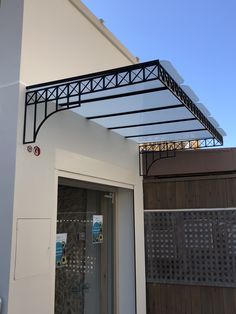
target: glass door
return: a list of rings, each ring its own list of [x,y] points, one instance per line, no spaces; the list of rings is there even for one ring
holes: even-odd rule
[[[114,294],[114,261],[114,221],[113,194],[100,191],[80,188],[72,186],[63,185],[59,185],[58,192],[57,242],[56,245],[56,278],[55,301],[55,314],[113,314],[114,304],[113,300]]]

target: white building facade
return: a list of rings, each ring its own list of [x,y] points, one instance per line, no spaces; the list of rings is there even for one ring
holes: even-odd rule
[[[2,155],[0,165],[1,178],[0,183],[0,246],[1,250],[0,273],[0,293],[3,303],[1,314],[55,314],[56,247],[58,214],[58,185],[77,186],[79,191],[101,191],[112,197],[113,223],[113,242],[109,244],[112,249],[112,257],[108,260],[109,253],[96,253],[100,260],[99,268],[94,265],[97,272],[102,272],[103,263],[113,263],[109,275],[113,277],[103,283],[100,275],[96,274],[97,285],[94,291],[92,279],[88,279],[91,292],[78,292],[76,298],[82,300],[84,313],[93,313],[90,303],[97,303],[97,312],[129,314],[133,313],[144,314],[146,310],[145,299],[145,274],[142,179],[139,175],[138,145],[86,119],[71,111],[63,111],[50,117],[38,134],[37,141],[32,147],[40,147],[40,155],[36,156],[28,145],[23,145],[23,138],[25,87],[29,85],[137,63],[137,60],[127,50],[79,0],[40,1],[32,0],[2,0],[0,10],[0,42],[1,48],[0,69],[0,142]],[[86,236],[87,228],[79,237]],[[108,291],[104,297],[103,289]],[[104,232],[104,237],[109,234]]]
[[[169,62],[156,60],[140,63],[79,0],[1,0],[0,13],[0,173],[0,299],[0,314],[114,314],[146,314],[144,227],[142,175],[147,176],[152,165],[159,159],[175,157],[176,151],[223,145],[224,132],[191,90],[174,69]]]

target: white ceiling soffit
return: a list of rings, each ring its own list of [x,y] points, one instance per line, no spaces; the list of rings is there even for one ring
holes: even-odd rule
[[[182,85],[183,80],[171,64],[166,61],[155,60],[147,62],[90,74],[27,87],[24,143],[34,142],[41,127],[47,118],[58,111],[70,109],[89,120],[99,124],[106,128],[140,144],[150,142],[160,142],[214,139],[220,143],[224,142],[221,136],[225,134],[203,105],[197,103],[198,99],[190,87]],[[36,109],[36,115],[34,123],[26,121]],[[40,107],[43,114],[40,114]]]

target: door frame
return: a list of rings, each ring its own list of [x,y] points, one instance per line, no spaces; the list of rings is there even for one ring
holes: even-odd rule
[[[84,175],[65,171],[56,169],[55,172],[56,187],[56,191],[59,184],[59,180],[63,180],[64,179],[69,181],[71,180],[75,180],[74,182],[78,183],[78,187],[83,188],[98,190],[106,192],[112,192],[117,194],[118,188],[128,189],[134,193],[134,185],[101,178]],[[116,218],[118,214],[117,197],[115,197],[114,211],[114,215],[115,219],[114,224],[115,228],[114,239],[114,292],[113,298],[114,302],[114,314],[120,314],[120,305],[119,282],[119,250],[117,240],[118,237],[117,232],[117,220]],[[136,267],[136,256],[135,233],[135,207],[133,202],[133,244],[134,252],[133,250],[134,268],[134,294],[135,304],[134,313],[137,314],[137,289],[136,280],[137,276]],[[56,218],[55,220],[54,232],[56,236],[57,227]],[[56,274],[54,269],[54,281],[55,283]],[[56,192],[56,197],[58,200],[58,192]],[[57,206],[55,214],[57,218]],[[55,294],[55,284],[54,285],[54,296]],[[54,306],[55,309],[55,303]]]

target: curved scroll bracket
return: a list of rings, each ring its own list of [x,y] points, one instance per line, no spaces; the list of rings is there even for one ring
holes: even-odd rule
[[[71,83],[34,90],[26,91],[25,104],[24,127],[23,140],[23,144],[35,143],[39,131],[42,126],[47,119],[54,114],[60,111],[68,110],[73,108],[80,107],[80,84],[77,82]]]

